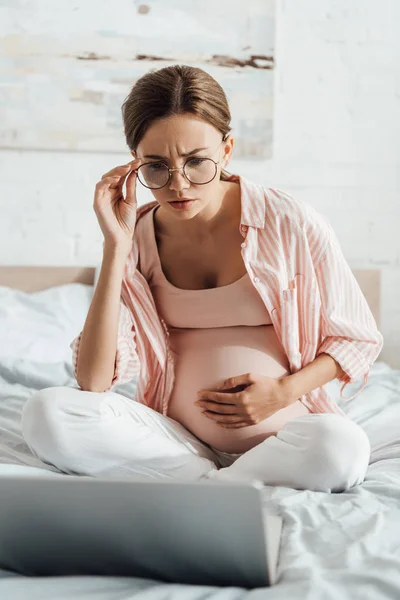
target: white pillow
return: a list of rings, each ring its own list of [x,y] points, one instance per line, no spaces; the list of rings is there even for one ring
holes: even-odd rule
[[[31,293],[0,286],[0,357],[12,357],[28,359],[40,362],[46,362],[71,361],[72,352],[69,346],[72,341],[79,333],[83,327],[93,295],[94,287],[90,285],[75,283],[71,283]]]

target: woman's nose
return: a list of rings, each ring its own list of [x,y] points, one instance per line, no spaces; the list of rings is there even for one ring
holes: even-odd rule
[[[174,191],[179,191],[184,189],[188,189],[190,187],[190,183],[183,174],[183,169],[178,169],[180,170],[175,170],[171,172],[171,177],[170,181],[169,188]]]

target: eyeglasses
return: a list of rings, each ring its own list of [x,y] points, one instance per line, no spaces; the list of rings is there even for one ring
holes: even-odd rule
[[[211,182],[215,177],[217,173],[217,165],[221,162],[208,158],[202,158],[189,158],[182,167],[176,168],[169,168],[167,164],[163,162],[151,162],[140,165],[137,170],[137,175],[139,180],[142,185],[150,189],[160,189],[166,186],[170,181],[172,172],[177,171],[183,171],[184,176],[191,184],[198,185],[204,185]]]

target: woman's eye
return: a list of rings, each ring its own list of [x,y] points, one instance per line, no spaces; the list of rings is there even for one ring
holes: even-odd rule
[[[162,163],[153,163],[149,165],[149,168],[153,170],[158,170],[162,168],[165,168],[165,165]]]
[[[204,159],[198,158],[193,158],[188,161],[189,166],[199,166],[197,165],[203,164],[202,163]]]

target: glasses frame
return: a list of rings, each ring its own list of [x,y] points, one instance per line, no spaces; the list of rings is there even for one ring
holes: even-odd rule
[[[183,175],[188,182],[192,185],[205,185],[209,183],[214,180],[217,174],[217,167],[221,161],[215,161],[211,158],[207,157],[200,157],[192,156],[186,160],[182,167],[170,168],[165,161],[161,160],[157,161],[151,161],[141,164],[136,171],[137,177],[139,181],[142,185],[148,189],[157,190],[162,189],[170,183],[171,179],[171,173],[175,171],[182,171]],[[209,181],[202,183],[195,183],[190,180],[184,171],[186,164],[192,160],[209,160],[214,163],[215,167],[215,172],[213,177]],[[149,164],[161,164],[165,165],[168,170],[169,174],[168,180],[163,186],[157,187],[151,187],[143,183],[139,176],[140,169]],[[227,139],[224,137],[218,147]]]

